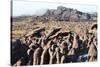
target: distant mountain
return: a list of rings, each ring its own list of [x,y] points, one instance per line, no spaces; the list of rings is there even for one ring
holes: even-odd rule
[[[31,16],[32,21],[67,21],[76,22],[80,22],[93,21],[97,21],[97,12],[91,13],[87,12],[89,13],[85,13],[77,10],[78,9],[67,8],[63,6],[58,6],[57,9],[49,9],[41,16],[37,16],[35,15]],[[15,21],[19,19],[19,21],[30,17],[30,16],[25,17],[27,16],[22,16],[20,17],[15,17],[14,16],[13,21]]]
[[[65,21],[78,21],[76,22],[81,21],[97,21],[97,12],[93,13],[86,13],[76,10],[77,9],[67,8],[62,6],[58,6],[57,9],[48,9],[47,12],[42,16],[45,16],[48,20],[52,20]]]

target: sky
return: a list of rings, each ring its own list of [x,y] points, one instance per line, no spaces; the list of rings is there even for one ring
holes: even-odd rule
[[[20,0],[13,0],[12,5],[12,16],[16,16],[27,15],[41,15],[45,13],[47,9],[55,9],[59,6],[62,6],[70,8],[76,9],[83,12],[96,12],[97,10],[97,6],[96,5],[92,5],[78,4],[71,4],[65,3],[67,4],[63,3],[55,3],[45,2],[31,1],[25,0],[27,1],[23,0],[19,1]]]

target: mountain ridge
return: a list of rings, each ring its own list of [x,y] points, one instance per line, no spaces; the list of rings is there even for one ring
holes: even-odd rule
[[[29,18],[29,17],[32,18],[32,21],[37,21],[38,20],[38,21],[70,21],[70,22],[85,22],[85,21],[97,21],[97,12],[94,12],[94,13],[85,13],[85,12],[82,12],[76,9],[73,9],[73,8],[68,8],[63,6],[58,6],[57,9],[49,9],[41,16],[32,15],[32,16],[19,16],[19,17],[13,17],[13,20],[17,18],[18,19],[18,18],[20,19],[24,17],[24,20],[25,18]],[[20,17],[20,18],[19,17]]]

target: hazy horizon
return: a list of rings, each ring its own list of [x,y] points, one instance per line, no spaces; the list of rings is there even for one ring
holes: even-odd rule
[[[22,1],[23,0],[19,1],[20,0],[16,1],[18,0],[13,0],[12,7],[12,14],[13,18],[15,16],[19,16],[26,15],[24,16],[31,15],[29,16],[34,15],[41,15],[45,13],[47,9],[57,9],[58,6],[63,6],[67,8],[71,8],[76,9],[79,11],[88,13],[87,12],[91,13],[96,12],[97,12],[97,6],[93,5],[89,5],[77,4],[68,4],[58,3],[60,4],[56,3],[52,3],[44,2],[40,2],[32,1],[34,2],[30,1],[24,1],[26,0]]]

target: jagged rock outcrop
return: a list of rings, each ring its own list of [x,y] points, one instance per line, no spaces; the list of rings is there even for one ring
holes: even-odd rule
[[[92,14],[82,12],[75,9],[63,7],[64,6],[58,6],[57,9],[48,9],[47,12],[42,16],[46,17],[47,20],[54,20],[54,22],[56,18],[57,21],[77,21],[75,22],[84,21],[97,21],[97,13],[96,12],[94,13],[90,13]]]

